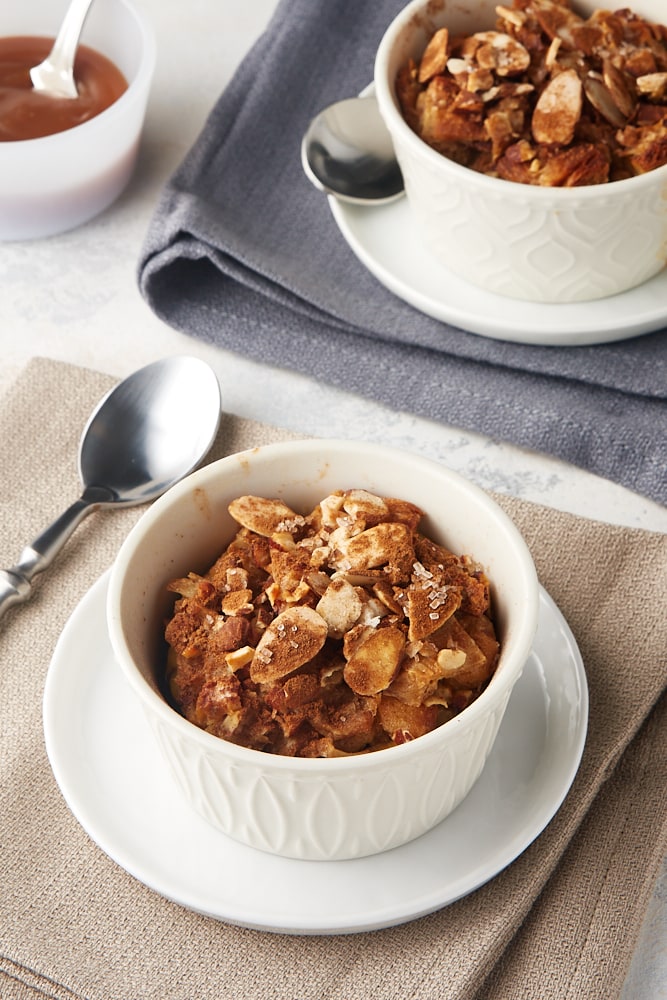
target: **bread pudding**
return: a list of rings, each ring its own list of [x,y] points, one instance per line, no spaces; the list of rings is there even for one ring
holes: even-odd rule
[[[584,19],[564,0],[513,0],[512,4],[497,6],[495,28],[456,38],[445,26],[434,33],[419,61],[409,60],[397,73],[396,92],[405,121],[430,146],[461,165],[493,177],[541,187],[576,187],[620,180],[650,171],[667,163],[667,27],[650,22],[625,8],[613,12],[597,9]]]
[[[413,740],[454,718],[481,694],[495,670],[499,647],[492,615],[489,580],[471,556],[454,554],[421,531],[422,511],[409,501],[378,496],[361,488],[332,492],[306,514],[296,512],[279,499],[242,495],[228,506],[239,527],[231,543],[203,575],[193,572],[168,584],[177,599],[164,633],[169,647],[166,676],[170,699],[188,721],[220,738],[260,751],[296,757],[334,757],[380,750]]]

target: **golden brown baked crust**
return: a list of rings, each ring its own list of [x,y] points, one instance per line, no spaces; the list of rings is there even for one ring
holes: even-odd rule
[[[499,649],[490,612],[489,584],[482,570],[467,556],[457,556],[420,533],[421,510],[404,500],[379,497],[361,489],[331,493],[306,516],[294,512],[281,501],[249,496],[238,498],[228,508],[240,526],[235,538],[203,577],[193,573],[170,583],[169,589],[179,595],[164,634],[170,647],[166,677],[174,703],[187,719],[217,736],[254,749],[293,756],[333,756],[375,750],[411,740],[448,721],[481,693],[495,669]]]
[[[514,0],[511,6],[497,6],[496,29],[453,38],[446,29],[439,29],[430,40],[418,65],[412,60],[400,68],[396,81],[397,96],[407,123],[426,143],[454,161],[488,175],[530,185],[568,187],[604,183],[647,172],[667,163],[667,28],[639,17],[627,8],[615,11],[595,10],[586,20],[571,10],[568,0]]]

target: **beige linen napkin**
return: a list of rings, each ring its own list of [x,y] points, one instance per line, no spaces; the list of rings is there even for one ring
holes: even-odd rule
[[[531,545],[542,581],[568,619],[584,656],[591,697],[590,728],[582,765],[567,800],[545,831],[514,864],[477,892],[439,912],[400,927],[358,935],[298,938],[237,928],[198,915],[164,899],[133,879],[98,849],[67,810],[46,759],[41,724],[42,690],[51,654],[62,627],[89,586],[107,568],[141,509],[95,513],[81,526],[51,570],[38,579],[31,603],[11,610],[0,626],[0,996],[5,1000],[222,1000],[354,1000],[371,996],[377,1000],[557,1000],[618,997],[659,863],[667,847],[665,717],[667,536],[598,524],[508,498],[501,499]],[[80,432],[91,407],[113,382],[108,376],[38,359],[29,365],[0,404],[0,466],[4,472],[0,524],[0,565],[12,565],[20,549],[79,493],[75,455]],[[212,456],[289,436],[283,432],[225,415]]]

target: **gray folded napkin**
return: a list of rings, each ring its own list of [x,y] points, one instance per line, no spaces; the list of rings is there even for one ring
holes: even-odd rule
[[[141,255],[138,280],[148,303],[164,320],[183,331],[239,353],[302,373],[404,410],[553,454],[663,502],[667,499],[667,334],[663,331],[623,342],[585,347],[544,347],[495,341],[454,328],[423,315],[390,293],[360,265],[336,228],[325,198],[311,187],[300,168],[299,141],[311,117],[327,103],[358,93],[372,78],[375,49],[389,21],[403,4],[402,0],[281,0],[269,26],[247,57],[212,112],[202,134],[162,194]]]

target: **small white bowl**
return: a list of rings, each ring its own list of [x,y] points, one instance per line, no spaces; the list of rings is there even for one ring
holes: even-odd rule
[[[36,139],[0,143],[0,241],[25,240],[50,236],[81,225],[107,208],[125,188],[134,170],[156,56],[154,33],[143,15],[127,0],[96,0],[86,20],[80,41],[110,58],[125,75],[129,87],[113,105],[95,117],[66,131]],[[30,0],[28,4],[3,4],[0,10],[0,36],[55,36],[66,7],[44,0]]]
[[[355,442],[311,440],[270,445],[225,458],[197,471],[158,500],[139,521],[122,546],[112,570],[108,599],[108,627],[115,656],[144,710],[174,778],[192,807],[226,835],[255,848],[293,858],[325,860],[359,857],[384,851],[420,836],[445,818],[463,799],[478,778],[494,742],[508,699],[529,654],[537,625],[539,590],[535,569],[525,542],[511,520],[483,491],[440,464],[393,449]],[[329,759],[297,759],[265,753],[229,743],[194,726],[169,706],[159,689],[165,661],[164,624],[174,600],[166,591],[167,582],[192,570],[204,571],[228,544],[238,527],[226,509],[231,500],[246,494],[281,498],[299,512],[307,512],[333,490],[355,487],[410,500],[424,511],[423,531],[460,554],[471,554],[488,572],[501,647],[498,667],[488,687],[476,701],[447,724],[409,743],[363,755]]]
[[[381,41],[376,56],[374,82],[381,115],[390,132],[404,177],[410,210],[425,247],[447,269],[475,285],[500,295],[539,302],[574,302],[607,297],[638,286],[659,272],[667,262],[667,165],[646,174],[613,183],[566,189],[535,187],[490,177],[451,161],[424,143],[404,121],[395,94],[395,73],[411,57],[418,60],[435,29],[447,25],[452,34],[466,34],[494,27],[496,0],[413,0],[392,22]],[[636,13],[658,23],[667,19],[659,0],[635,0],[629,5]],[[598,8],[608,8],[607,0],[580,0],[573,6],[585,17]]]

